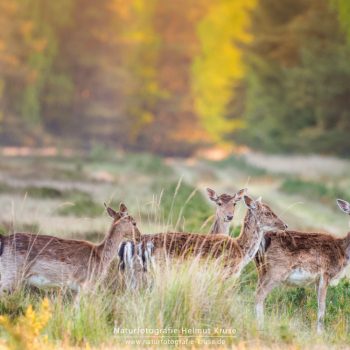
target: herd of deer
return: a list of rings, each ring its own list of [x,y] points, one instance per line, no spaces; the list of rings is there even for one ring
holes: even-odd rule
[[[322,333],[327,287],[344,276],[346,268],[350,261],[350,233],[341,239],[322,233],[299,232],[286,229],[287,225],[261,199],[253,200],[244,189],[231,196],[227,194],[217,195],[215,191],[207,188],[208,197],[216,204],[215,220],[209,235],[190,233],[175,233],[141,234],[134,219],[129,215],[125,205],[121,204],[118,212],[109,207],[105,208],[114,221],[101,244],[95,244],[85,241],[63,239],[47,235],[24,233],[16,233],[6,236],[0,236],[0,294],[13,291],[15,287],[24,282],[39,287],[62,287],[77,291],[83,288],[88,288],[105,278],[113,261],[119,259],[119,270],[136,278],[140,274],[147,274],[154,265],[162,266],[166,259],[193,257],[220,259],[228,275],[238,277],[246,265],[254,259],[259,277],[256,295],[256,313],[259,326],[263,325],[264,301],[273,288],[282,283],[300,286],[318,282],[318,310],[317,331]],[[242,200],[245,204],[247,210],[239,237],[233,238],[229,236],[230,227],[237,203]],[[350,215],[350,204],[342,200],[337,200],[340,209]]]

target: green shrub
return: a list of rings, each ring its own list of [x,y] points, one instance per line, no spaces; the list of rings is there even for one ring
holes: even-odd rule
[[[30,197],[47,199],[50,198],[54,199],[57,198],[62,198],[65,194],[61,190],[51,187],[39,187],[29,186],[31,187],[27,187],[22,190],[23,192],[27,192]]]
[[[336,198],[344,196],[344,191],[341,190],[334,185],[330,186],[319,182],[313,181],[305,181],[301,179],[295,178],[287,178],[281,183],[280,190],[286,193],[291,194],[301,194],[308,197],[315,199],[320,199],[333,201]]]
[[[232,155],[228,157],[221,161],[216,162],[212,162],[215,167],[219,166],[225,169],[230,168],[237,168],[239,171],[248,173],[251,176],[262,176],[267,174],[266,170],[253,165],[248,163],[243,156],[236,155]]]
[[[67,199],[68,203],[64,206],[60,207],[58,210],[59,215],[67,216],[88,217],[96,217],[102,214],[104,210],[103,206],[101,204],[97,204],[88,193],[77,191],[75,191],[70,193],[69,197]]]

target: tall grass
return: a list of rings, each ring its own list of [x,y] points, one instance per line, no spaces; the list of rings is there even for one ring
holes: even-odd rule
[[[62,343],[83,346],[88,343],[93,346],[107,344],[120,347],[130,344],[130,340],[144,342],[151,338],[158,341],[192,339],[194,332],[196,344],[202,344],[206,340],[223,340],[225,346],[243,344],[272,346],[278,344],[282,347],[292,344],[299,347],[324,344],[343,345],[350,340],[348,323],[349,309],[346,305],[349,295],[349,283],[344,283],[336,288],[331,288],[329,292],[326,323],[327,331],[321,338],[315,333],[316,305],[316,297],[313,289],[276,289],[268,299],[266,310],[267,317],[264,331],[257,328],[254,312],[254,293],[256,277],[254,267],[250,265],[238,281],[231,278],[223,279],[224,271],[220,262],[194,259],[183,262],[166,263],[149,277],[149,282],[137,290],[127,290],[118,285],[116,289],[110,290],[102,287],[96,291],[82,294],[77,304],[75,298],[59,290],[53,293],[44,293],[33,290],[18,294],[14,303],[14,297],[9,297],[7,309],[2,308],[2,312],[9,313],[14,320],[25,312],[29,304],[33,304],[34,308],[39,308],[43,294],[49,297],[52,312],[51,317],[44,331],[51,343]],[[144,329],[147,334],[140,334]]]
[[[169,227],[178,230],[184,231],[199,232],[199,229],[206,220],[213,214],[213,210],[208,203],[201,192],[200,192],[194,187],[180,180],[179,181],[163,182],[156,183],[152,186],[155,193],[160,193],[158,211],[157,215],[159,215],[164,219],[165,228]]]

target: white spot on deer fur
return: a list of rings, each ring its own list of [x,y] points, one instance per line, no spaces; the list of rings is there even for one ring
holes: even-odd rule
[[[31,275],[27,280],[28,283],[39,288],[47,288],[58,287],[58,286],[57,282],[52,281],[43,276],[39,275]],[[66,286],[71,289],[77,291],[79,288],[78,284],[69,281],[61,285],[63,286],[61,287]]]
[[[153,268],[155,267],[155,263],[153,255],[154,246],[152,242],[148,242],[146,243],[145,258],[147,266],[147,268],[151,267]]]
[[[291,272],[287,279],[287,283],[289,283],[295,285],[302,285],[309,284],[315,282],[319,275],[318,273],[313,273],[303,269],[299,268],[291,271]]]
[[[52,281],[51,281],[44,277],[42,276],[34,275],[28,278],[28,282],[32,285],[36,286],[37,287],[48,287],[52,285]]]

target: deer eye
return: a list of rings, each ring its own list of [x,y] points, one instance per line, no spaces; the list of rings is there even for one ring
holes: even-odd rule
[[[222,206],[222,203],[220,202],[216,203],[220,206]]]

